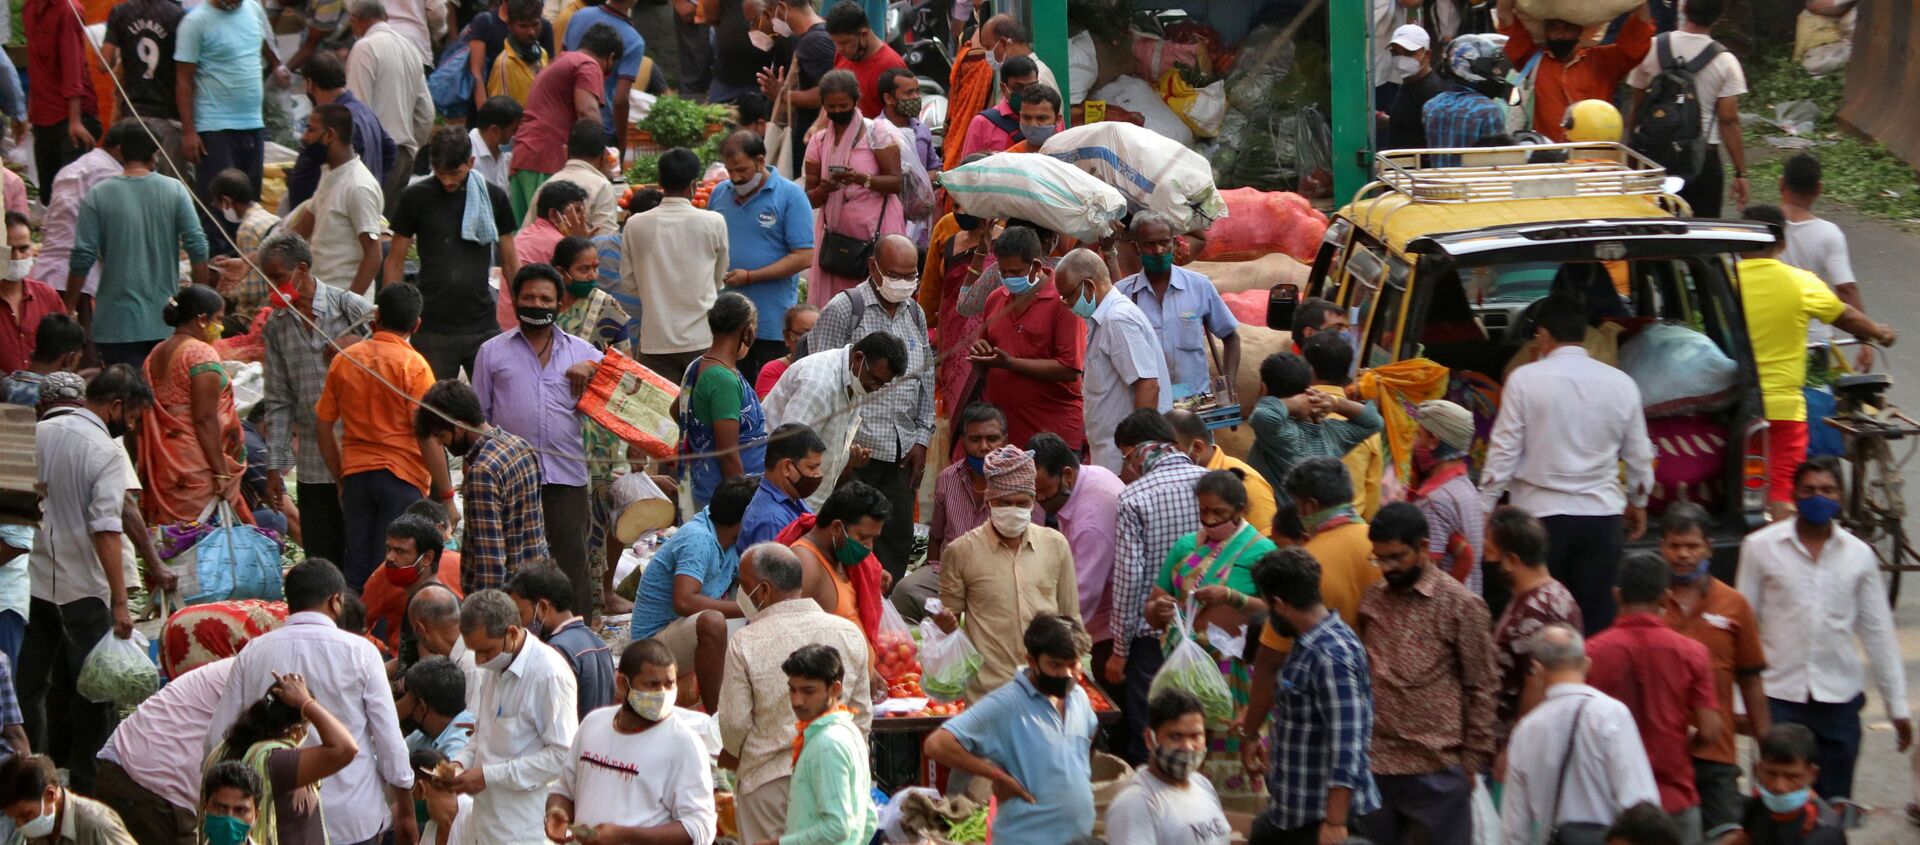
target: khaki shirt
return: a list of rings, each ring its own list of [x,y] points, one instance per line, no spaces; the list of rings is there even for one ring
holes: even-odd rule
[[[970,705],[1008,681],[1027,662],[1022,639],[1027,626],[1036,615],[1053,612],[1079,619],[1078,587],[1071,550],[1063,533],[1039,525],[1029,526],[1016,551],[1007,549],[990,521],[949,542],[941,555],[940,598],[945,609],[964,618],[966,634],[984,660],[965,697]]]
[[[27,840],[33,845],[136,845],[118,814],[105,804],[62,789],[63,800],[58,827],[53,835],[39,839]]]

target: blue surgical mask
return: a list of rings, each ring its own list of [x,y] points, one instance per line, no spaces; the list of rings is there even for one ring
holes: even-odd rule
[[[1770,812],[1783,815],[1796,812],[1807,805],[1810,799],[1810,789],[1805,787],[1791,792],[1775,794],[1760,786],[1759,795],[1763,803]]]
[[[1684,574],[1675,574],[1671,576],[1671,583],[1677,586],[1689,586],[1697,583],[1708,574],[1711,559],[1701,561],[1692,572]]]
[[[976,474],[984,474],[984,457],[979,457],[968,455],[964,459],[969,470]]]
[[[1030,274],[1021,276],[1003,277],[1003,283],[1011,296],[1020,296],[1033,289],[1037,283]]]
[[[1074,301],[1070,308],[1073,312],[1084,319],[1091,319],[1097,308],[1097,303],[1092,296],[1091,291],[1087,291]]]
[[[1795,503],[1799,518],[1812,525],[1826,525],[1838,515],[1842,507],[1841,502],[1829,497],[1816,495],[1797,499]]]

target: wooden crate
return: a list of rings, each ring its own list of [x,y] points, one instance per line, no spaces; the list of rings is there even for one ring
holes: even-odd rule
[[[0,524],[38,524],[40,516],[39,496],[37,490],[37,463],[35,445],[36,414],[33,408],[9,404],[0,404]]]

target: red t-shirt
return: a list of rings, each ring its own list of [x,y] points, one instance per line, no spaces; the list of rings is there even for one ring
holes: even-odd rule
[[[68,100],[77,97],[81,99],[82,113],[98,116],[97,100],[88,65],[89,50],[82,27],[70,0],[28,0],[23,11],[23,29],[33,36],[27,40],[27,72],[33,83],[29,89],[28,120],[32,126],[39,127],[62,123],[69,117]],[[42,179],[51,180],[51,175],[42,174]]]
[[[1014,314],[1009,304],[1012,297],[1003,286],[988,297],[982,338],[1014,358],[1051,359],[1083,373],[1087,326],[1060,297],[1050,278],[1040,279],[1035,298],[1021,314]],[[1065,382],[1040,381],[1000,368],[986,369],[983,400],[1002,409],[1007,418],[1008,442],[1023,448],[1036,433],[1048,430],[1061,436],[1070,448],[1078,450],[1084,443],[1082,387],[1079,378]]]
[[[18,314],[4,302],[0,300],[0,373],[12,373],[26,368],[36,341],[38,324],[48,314],[64,312],[64,304],[60,293],[44,283],[26,279]]]
[[[850,60],[843,55],[838,55],[835,60],[835,69],[847,69],[852,71],[858,79],[860,91],[859,109],[866,118],[877,118],[884,107],[878,87],[879,77],[890,68],[906,68],[904,61],[892,47],[883,44],[878,50],[873,51],[857,62]]]
[[[574,92],[584,90],[599,100],[604,84],[604,74],[596,58],[582,51],[562,53],[537,75],[529,93],[521,125],[515,135],[511,170],[527,170],[551,175],[562,168],[567,161],[566,142],[573,125],[582,117],[575,111]]]
[[[1625,704],[1633,714],[1661,796],[1662,809],[1671,814],[1700,804],[1694,780],[1690,731],[1696,709],[1716,709],[1718,704],[1708,647],[1667,627],[1660,617],[1643,612],[1618,616],[1611,627],[1588,640],[1587,650],[1591,665],[1587,680],[1593,687]]]

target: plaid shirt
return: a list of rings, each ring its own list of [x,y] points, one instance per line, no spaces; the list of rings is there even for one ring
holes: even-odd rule
[[[6,657],[4,653],[0,653],[0,727],[18,725],[22,725],[24,721],[23,713],[18,700],[11,662]],[[0,741],[0,760],[8,759],[14,752],[12,746]]]
[[[1270,739],[1272,768],[1267,780],[1270,797],[1269,821],[1282,829],[1294,829],[1317,823],[1325,818],[1328,789],[1342,786],[1352,790],[1349,821],[1378,808],[1380,799],[1369,765],[1369,745],[1373,722],[1372,690],[1367,655],[1357,636],[1334,610],[1323,621],[1295,639],[1276,690]]]
[[[1435,96],[1424,105],[1422,114],[1428,145],[1437,148],[1468,148],[1487,136],[1505,133],[1505,108],[1493,99],[1464,86],[1457,85]],[[1458,156],[1435,156],[1431,166],[1458,166]]]
[[[465,457],[462,484],[463,514],[461,589],[466,596],[483,589],[501,588],[518,566],[538,564],[550,557],[542,510],[542,479],[538,455],[525,440],[495,425],[475,442]]]
[[[870,283],[863,283],[834,297],[822,311],[808,341],[809,349],[822,350],[848,346],[874,332],[885,331],[902,341],[908,349],[909,364],[887,385],[863,400],[863,423],[853,442],[873,450],[873,460],[891,463],[900,460],[914,445],[929,445],[934,427],[934,373],[924,370],[929,350],[926,315],[912,298],[901,304],[891,318]],[[859,297],[864,301],[858,324],[854,324],[851,297]]]
[[[257,251],[261,243],[278,227],[282,219],[265,210],[259,203],[253,203],[238,225],[234,241],[235,248],[241,255],[250,255]],[[259,271],[251,269],[241,282],[221,287],[220,292],[235,300],[237,312],[251,316],[261,307],[270,305],[271,287]]]
[[[1126,656],[1135,636],[1153,636],[1157,633],[1144,622],[1144,602],[1172,547],[1182,536],[1196,532],[1200,527],[1198,508],[1193,490],[1197,480],[1208,472],[1181,453],[1163,457],[1148,473],[1127,486],[1118,499],[1116,552],[1112,577],[1112,629],[1115,656]]]
[[[295,469],[299,480],[311,484],[332,483],[332,476],[318,449],[316,411],[329,365],[324,355],[328,340],[352,332],[363,337],[368,334],[363,323],[370,318],[372,307],[365,299],[346,290],[316,282],[312,301],[313,321],[321,331],[316,335],[290,308],[273,313],[263,330],[265,346],[264,401],[268,432],[269,470]]]
[[[830,494],[848,458],[847,437],[853,425],[865,429],[864,421],[870,409],[869,402],[853,394],[854,379],[849,368],[851,347],[838,347],[816,352],[794,362],[761,403],[769,432],[786,423],[800,423],[811,427],[827,445],[821,464],[824,482],[805,502],[810,509],[817,510]]]

